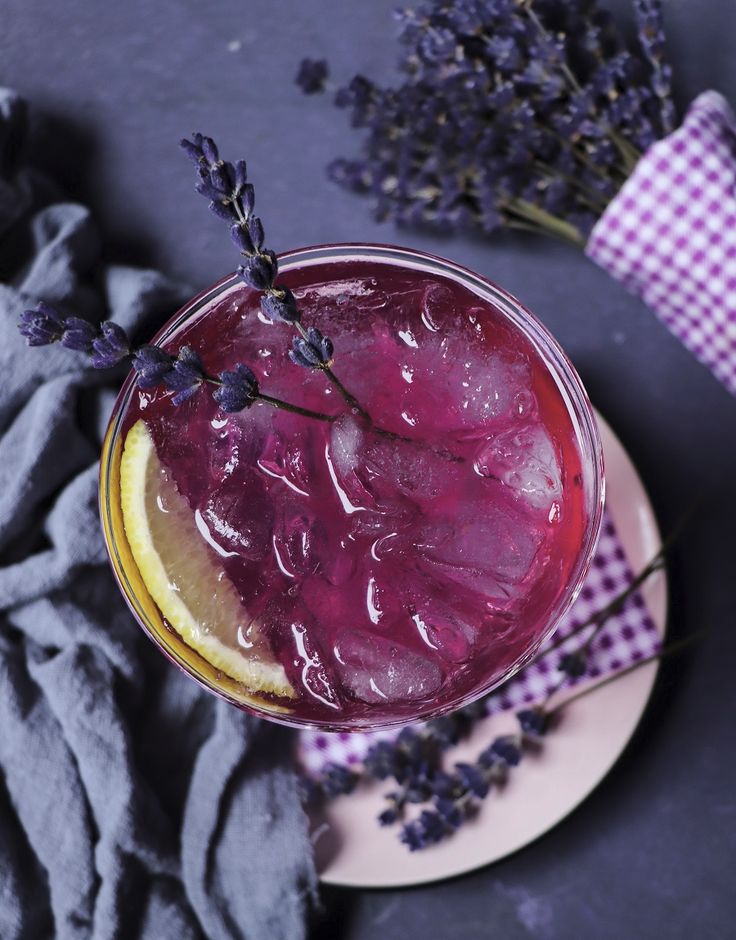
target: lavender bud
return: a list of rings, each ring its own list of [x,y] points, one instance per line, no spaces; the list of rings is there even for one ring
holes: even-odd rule
[[[248,230],[253,243],[259,251],[262,247],[265,235],[263,225],[259,217],[250,216],[248,220]]]
[[[453,830],[459,829],[462,826],[464,819],[463,813],[453,800],[445,798],[441,798],[435,801],[435,806],[438,814],[447,827]]]
[[[509,736],[504,736],[496,739],[492,744],[489,750],[493,756],[508,766],[516,766],[521,762],[522,753],[514,738]]]
[[[585,655],[580,650],[573,653],[565,654],[560,660],[558,666],[559,670],[568,676],[573,679],[582,677],[587,672],[587,663]]]
[[[123,360],[131,351],[130,342],[126,332],[118,325],[111,321],[104,321],[100,327],[100,335],[92,342],[92,365],[96,368],[111,368]]]
[[[288,351],[290,359],[297,365],[307,368],[329,368],[332,359],[333,345],[330,339],[325,337],[314,327],[310,327],[307,332],[307,338],[295,337],[292,344],[292,349]]]
[[[193,141],[185,138],[180,141],[180,146],[195,165],[199,165],[203,157],[201,146],[201,135],[197,134],[193,134]]]
[[[363,763],[366,773],[380,781],[399,774],[399,763],[400,759],[394,747],[388,741],[378,741],[369,748]]]
[[[210,179],[213,186],[218,191],[223,194],[230,195],[234,187],[234,181],[230,166],[224,162],[213,167],[210,172]]]
[[[256,249],[247,230],[243,227],[241,223],[236,223],[231,227],[230,232],[232,240],[239,251],[245,255],[250,255],[255,253]]]
[[[258,383],[255,375],[250,368],[242,364],[237,364],[233,370],[223,371],[218,378],[222,384],[213,392],[213,397],[223,411],[230,413],[238,412],[252,405],[258,396]]]
[[[247,182],[242,188],[242,194],[241,198],[242,202],[244,215],[248,218],[253,212],[255,201],[255,191],[253,185]]]
[[[236,190],[239,194],[243,189],[247,182],[247,167],[246,160],[237,160],[234,166],[234,181]]]
[[[392,806],[381,812],[377,818],[380,826],[386,826],[394,824],[399,819],[399,811],[396,806]]]
[[[260,252],[247,258],[244,263],[238,269],[238,273],[247,285],[261,292],[267,290],[272,286],[277,273],[277,261],[272,252]]]
[[[420,815],[418,820],[415,821],[421,834],[421,841],[424,846],[438,843],[447,836],[447,831],[444,822],[438,813],[430,810],[424,810]]]
[[[445,771],[441,770],[435,770],[431,780],[431,790],[435,798],[448,798],[454,793],[456,781],[454,777]]]
[[[549,715],[541,708],[522,709],[516,715],[523,733],[532,735],[536,737],[540,737],[544,736],[549,726]]]
[[[329,74],[329,69],[325,60],[313,60],[305,57],[300,64],[295,80],[296,83],[305,94],[315,94],[323,91]]]
[[[463,788],[470,793],[480,799],[484,799],[489,790],[489,784],[482,771],[478,766],[465,763],[459,763],[455,765],[457,776]]]
[[[272,293],[263,294],[260,302],[261,308],[266,317],[273,322],[279,321],[289,323],[296,323],[300,321],[300,312],[293,294],[287,287],[277,286]]]
[[[325,769],[321,782],[324,793],[329,797],[334,797],[340,795],[352,793],[358,781],[358,775],[345,766],[333,763],[329,763]]]
[[[25,310],[21,315],[18,325],[19,331],[27,340],[29,346],[37,346],[51,344],[61,339],[64,329],[64,319],[54,308],[43,302],[39,302],[35,308]]]
[[[400,841],[408,847],[410,851],[417,851],[425,847],[426,843],[424,839],[423,831],[422,827],[418,826],[417,821],[412,821],[404,826],[401,832]]]
[[[219,199],[210,201],[209,208],[216,216],[224,221],[232,222],[237,220],[237,214],[231,200],[223,201]]]
[[[170,369],[164,375],[164,382],[167,388],[178,393],[171,399],[175,405],[180,405],[196,392],[204,379],[204,375],[201,361],[199,355],[190,346],[183,346],[180,350]]]
[[[75,351],[82,352],[91,353],[94,339],[98,337],[98,328],[86,320],[76,317],[68,317],[64,322],[64,330],[61,340],[61,344],[65,347]]]
[[[174,358],[159,347],[152,345],[143,345],[133,354],[132,365],[138,376],[137,383],[142,388],[151,388],[161,383],[172,369]]]
[[[223,193],[216,187],[212,181],[210,173],[206,168],[200,167],[198,171],[198,181],[194,188],[199,194],[212,201],[222,201],[223,197]]]
[[[213,139],[209,137],[203,136],[201,138],[201,148],[204,158],[211,164],[216,164],[219,160],[219,156],[218,149]]]

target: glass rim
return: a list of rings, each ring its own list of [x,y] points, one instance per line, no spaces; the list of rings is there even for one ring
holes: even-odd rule
[[[423,721],[454,710],[488,693],[520,671],[547,641],[578,596],[592,562],[602,526],[605,497],[605,478],[602,444],[593,408],[583,384],[573,364],[559,343],[534,313],[513,295],[490,279],[446,258],[412,248],[378,243],[346,242],[297,248],[278,254],[279,272],[342,260],[369,260],[380,263],[391,263],[430,271],[453,278],[501,309],[532,343],[554,379],[571,419],[580,454],[583,473],[590,467],[593,479],[585,481],[591,492],[586,504],[589,516],[574,572],[550,616],[542,637],[510,673],[479,693],[474,692],[460,701],[423,712],[414,720]],[[146,634],[165,655],[204,688],[240,708],[252,710],[261,717],[295,727],[313,727],[325,730],[379,730],[406,723],[406,718],[382,721],[357,728],[336,722],[331,724],[301,721],[288,715],[268,711],[268,702],[250,704],[239,699],[200,673],[192,662],[179,656],[153,627],[129,579],[117,545],[111,510],[113,456],[130,399],[135,389],[135,373],[131,370],[120,389],[112,410],[100,460],[99,506],[106,549],[116,581],[130,610]],[[152,336],[151,343],[169,342],[181,327],[215,300],[229,291],[246,286],[234,271],[193,296]]]

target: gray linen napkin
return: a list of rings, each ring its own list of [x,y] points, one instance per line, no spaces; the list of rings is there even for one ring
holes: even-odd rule
[[[290,734],[217,701],[167,662],[137,627],[119,595],[106,562],[97,509],[97,453],[114,394],[110,376],[85,370],[83,358],[58,346],[30,350],[15,327],[20,312],[40,298],[93,319],[111,318],[144,338],[191,293],[156,272],[112,266],[101,260],[99,238],[86,208],[56,200],[52,185],[21,164],[26,105],[15,94],[0,88],[0,939],[141,938],[148,940],[302,938],[308,897],[315,887],[306,825],[290,769]]]

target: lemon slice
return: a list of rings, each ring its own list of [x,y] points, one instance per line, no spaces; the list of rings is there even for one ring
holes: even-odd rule
[[[164,617],[190,647],[216,668],[244,685],[248,690],[290,698],[295,694],[281,665],[275,661],[265,640],[243,606],[235,587],[213,557],[198,531],[192,510],[159,460],[148,428],[144,420],[138,420],[127,433],[120,468],[120,497],[125,533],[132,555],[145,586]],[[247,636],[248,648],[241,650],[223,643],[217,636],[237,636]]]

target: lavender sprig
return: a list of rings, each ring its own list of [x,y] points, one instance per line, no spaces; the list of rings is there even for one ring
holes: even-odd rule
[[[295,80],[296,83],[305,94],[314,94],[324,90],[329,75],[329,71],[327,63],[325,59],[317,60],[305,58],[300,64]]]
[[[473,764],[455,764],[455,774],[442,776],[432,789],[431,800],[434,808],[422,810],[418,817],[404,824],[398,838],[413,852],[445,840],[461,827],[465,820],[476,815],[480,804],[496,786],[506,781],[510,771],[519,765],[528,751],[539,751],[543,739],[554,726],[561,712],[574,701],[651,663],[679,652],[703,635],[696,633],[667,645],[655,653],[569,696],[553,709],[549,707],[549,697],[541,704],[518,711],[517,716],[521,733],[499,737],[480,753]],[[383,825],[399,821],[402,811],[393,812],[389,797],[389,808],[379,816],[379,822]]]
[[[254,372],[242,362],[214,376],[206,372],[198,352],[184,344],[175,356],[157,346],[148,344],[134,348],[125,330],[113,321],[104,321],[98,326],[75,316],[66,317],[45,302],[39,302],[36,306],[23,312],[18,324],[21,333],[32,347],[59,342],[69,349],[90,355],[90,365],[98,369],[111,368],[127,360],[135,372],[137,384],[142,388],[149,389],[161,385],[173,392],[172,403],[178,406],[187,401],[205,384],[214,386],[212,396],[224,413],[234,413],[244,410],[258,401],[302,416],[325,421],[334,421],[336,416],[314,411],[263,393]]]
[[[443,768],[443,755],[470,734],[478,720],[487,715],[489,698],[479,700],[453,713],[428,721],[420,728],[404,727],[394,742],[380,741],[371,746],[361,766],[348,768],[331,763],[319,779],[306,779],[303,789],[304,803],[316,805],[337,795],[351,792],[361,780],[393,780],[397,786],[385,795],[386,807],[378,816],[379,825],[386,826],[401,822],[400,839],[413,852],[446,839],[479,810],[479,805],[495,787],[504,782],[512,769],[519,765],[528,750],[538,748],[563,706],[583,694],[681,647],[682,643],[672,644],[650,657],[568,697],[561,705],[551,708],[553,698],[565,684],[586,674],[591,644],[606,622],[621,609],[634,592],[663,565],[664,558],[691,513],[688,513],[663,543],[662,547],[641,572],[616,598],[564,638],[564,643],[587,628],[594,627],[578,648],[562,657],[559,663],[560,679],[543,701],[524,708],[517,713],[519,733],[497,737],[480,752],[472,763],[460,762],[450,772]],[[407,807],[428,804],[414,819],[406,819]],[[540,652],[531,662],[549,656],[561,642]]]
[[[639,42],[652,70],[652,87],[659,103],[661,123],[664,133],[668,134],[674,129],[675,119],[675,112],[672,100],[672,68],[664,60],[664,29],[661,0],[634,0],[634,4]]]
[[[329,367],[332,361],[333,345],[330,339],[323,336],[317,328],[311,327],[307,329],[306,337],[295,337],[292,342],[292,348],[289,352],[289,357],[295,364],[309,368],[320,368]]]
[[[581,246],[645,149],[673,123],[669,70],[662,58],[661,4],[656,0],[636,0],[641,50],[628,50],[609,13],[593,0],[430,0],[398,13],[402,83],[385,89],[359,74],[335,94],[335,105],[348,111],[352,125],[364,132],[361,151],[356,159],[335,159],[327,174],[340,185],[372,197],[377,219],[391,218],[399,224],[428,224],[447,232],[475,225],[486,233],[505,227],[544,231]],[[297,77],[302,89],[312,93],[326,87],[324,81],[310,81],[313,64],[307,59]]]
[[[211,212],[230,224],[231,238],[244,259],[237,272],[247,285],[262,293],[260,304],[263,314],[273,322],[283,322],[293,327],[299,335],[293,342],[290,358],[298,366],[322,371],[352,409],[370,422],[369,415],[333,372],[333,344],[314,327],[305,328],[301,322],[301,314],[291,289],[277,283],[278,259],[274,252],[263,247],[265,237],[263,223],[254,213],[255,197],[254,188],[247,180],[246,161],[240,160],[233,164],[222,160],[214,140],[196,132],[191,139],[182,139],[181,146],[195,164],[198,178],[196,190],[208,200]],[[313,64],[305,66],[307,76],[305,83],[316,90],[315,77],[319,71]]]

